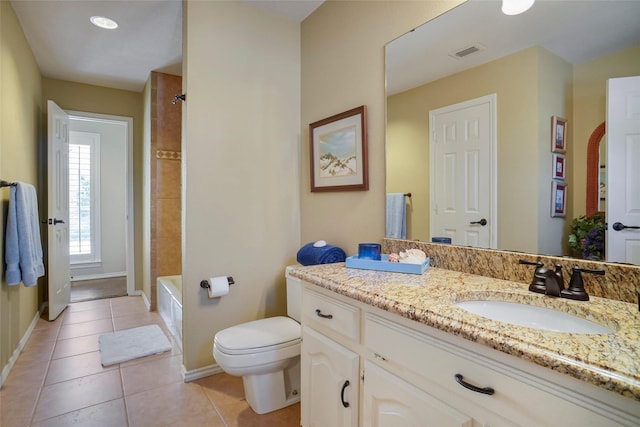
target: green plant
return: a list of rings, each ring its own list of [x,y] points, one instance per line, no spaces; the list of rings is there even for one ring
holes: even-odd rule
[[[571,228],[571,234],[569,235],[568,242],[571,249],[579,253],[582,258],[587,259],[603,259],[605,250],[605,217],[601,214],[595,214],[589,217],[582,216],[573,220]]]

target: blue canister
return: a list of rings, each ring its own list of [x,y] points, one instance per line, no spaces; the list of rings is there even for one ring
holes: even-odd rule
[[[452,243],[452,239],[449,237],[433,237],[432,240],[433,243],[439,243],[450,244]]]
[[[376,243],[359,243],[358,258],[362,259],[381,260],[381,245]]]

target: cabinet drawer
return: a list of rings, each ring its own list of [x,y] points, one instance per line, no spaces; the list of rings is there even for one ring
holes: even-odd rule
[[[359,321],[360,309],[332,298],[304,288],[302,299],[302,309],[303,323],[310,325],[321,332],[332,331],[352,340],[359,341],[359,335],[360,325]]]
[[[580,406],[562,398],[563,390],[522,372],[499,365],[483,356],[441,341],[427,334],[406,327],[372,314],[367,314],[364,321],[364,345],[375,353],[376,359],[393,370],[404,373],[416,384],[436,396],[440,393],[450,399],[459,400],[526,425],[612,425],[612,422],[587,409],[589,406]],[[454,375],[461,375],[464,382],[480,388],[491,387],[495,392],[491,395],[467,389],[456,381]],[[563,408],[556,411],[550,408]]]

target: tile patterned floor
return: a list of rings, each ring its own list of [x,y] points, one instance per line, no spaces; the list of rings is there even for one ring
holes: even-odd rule
[[[141,297],[119,297],[108,299],[72,303],[54,323],[40,319],[30,338],[0,392],[0,427],[52,427],[85,426],[96,427],[193,426],[283,427],[300,425],[300,404],[264,415],[256,415],[245,401],[241,378],[219,374],[188,383],[182,381],[182,354],[174,341],[172,351],[103,368],[100,363],[97,338],[101,333],[157,323],[171,337],[157,312],[147,312]]]

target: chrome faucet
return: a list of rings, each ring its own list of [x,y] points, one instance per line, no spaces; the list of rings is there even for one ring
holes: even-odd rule
[[[561,293],[564,289],[564,281],[562,273],[562,266],[556,263],[554,271],[545,267],[539,268],[538,274],[545,277],[545,294],[556,297],[560,297]]]

